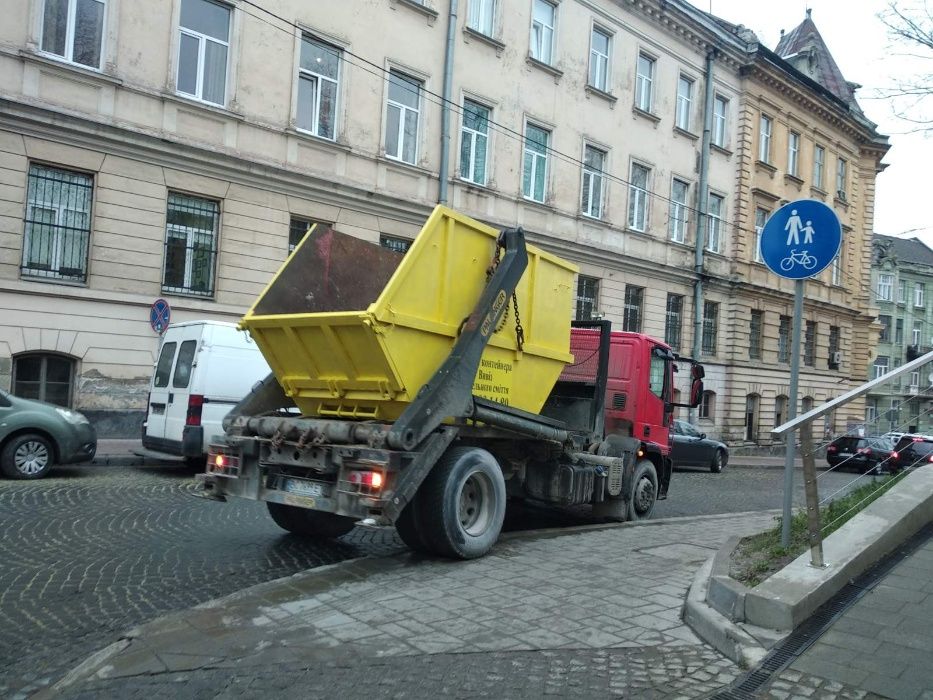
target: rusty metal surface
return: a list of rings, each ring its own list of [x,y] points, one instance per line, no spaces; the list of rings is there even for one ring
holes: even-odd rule
[[[318,226],[297,249],[266,292],[256,305],[253,314],[258,315],[289,314],[364,310],[377,299],[401,261],[403,255],[381,246],[332,229]]]

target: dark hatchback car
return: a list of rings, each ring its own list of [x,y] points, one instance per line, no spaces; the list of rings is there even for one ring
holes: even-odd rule
[[[905,435],[900,438],[895,446],[892,462],[896,469],[921,466],[925,464],[933,463],[933,438],[923,436]]]
[[[24,479],[35,479],[45,476],[54,465],[89,461],[94,457],[97,445],[96,433],[84,415],[75,411],[44,402],[21,398],[0,390],[0,473],[9,478]]]
[[[729,454],[728,447],[723,443],[709,438],[688,422],[674,419],[671,431],[672,459],[674,468],[685,467],[698,467],[707,468],[713,473],[720,473],[728,462]]]
[[[853,471],[861,473],[888,471],[893,470],[892,455],[894,448],[894,442],[889,438],[880,436],[873,437],[844,436],[834,440],[827,446],[826,457],[829,465],[841,471]]]

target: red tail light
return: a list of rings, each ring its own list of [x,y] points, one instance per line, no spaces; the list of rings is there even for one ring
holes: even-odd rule
[[[836,452],[838,448],[834,445],[831,445],[827,447],[827,452]]]
[[[381,489],[384,483],[384,477],[382,473],[377,471],[354,471],[349,473],[348,481],[352,484],[369,487],[374,490]]]
[[[204,401],[204,396],[202,395],[191,394],[189,395],[186,419],[186,425],[191,426],[201,426],[202,409]]]
[[[890,455],[890,459],[892,460],[896,460],[900,457],[899,456],[897,451],[892,451]]]

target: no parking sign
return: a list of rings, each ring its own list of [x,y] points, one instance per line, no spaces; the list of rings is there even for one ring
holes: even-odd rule
[[[151,305],[149,317],[151,326],[154,331],[160,335],[164,332],[170,323],[171,315],[170,305],[166,300],[159,298]]]

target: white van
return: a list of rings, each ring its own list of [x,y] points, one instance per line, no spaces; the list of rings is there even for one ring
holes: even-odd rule
[[[256,345],[245,331],[239,331],[234,323],[207,321],[195,321],[170,325],[165,332],[150,387],[146,420],[143,427],[142,443],[145,449],[197,460],[206,456],[210,440],[215,435],[223,433],[222,420],[256,383],[267,376],[271,370]]]

